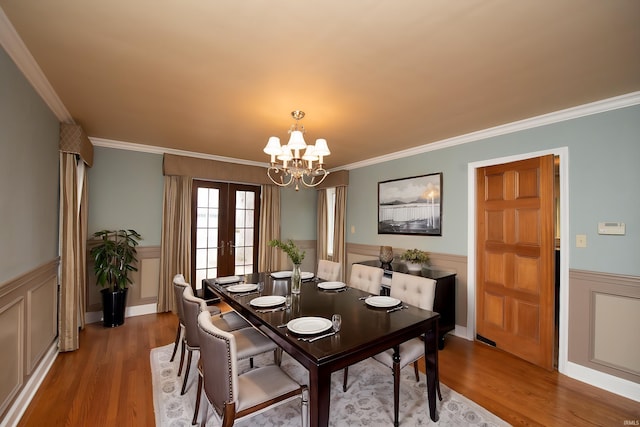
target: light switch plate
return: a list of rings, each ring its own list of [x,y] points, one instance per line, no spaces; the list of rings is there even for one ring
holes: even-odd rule
[[[586,248],[587,246],[587,236],[583,234],[579,235],[576,235],[576,247],[579,248]]]

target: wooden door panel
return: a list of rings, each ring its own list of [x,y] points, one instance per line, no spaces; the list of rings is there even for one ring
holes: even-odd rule
[[[477,171],[477,228],[478,232],[477,251],[477,333],[503,349],[548,369],[552,369],[554,332],[553,217],[553,155],[484,168]]]

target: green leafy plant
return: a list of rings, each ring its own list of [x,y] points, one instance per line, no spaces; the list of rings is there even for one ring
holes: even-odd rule
[[[94,263],[94,270],[96,277],[96,284],[104,288],[108,288],[112,291],[124,289],[127,285],[133,283],[129,277],[129,273],[138,269],[133,265],[137,260],[137,252],[136,247],[141,239],[141,235],[134,230],[122,230],[101,230],[93,234],[94,239],[98,239],[99,243],[92,247],[90,251],[90,255],[93,259]]]
[[[401,259],[405,261],[410,262],[421,264],[425,264],[429,261],[429,257],[427,252],[415,248],[406,251],[401,255]]]
[[[279,240],[275,239],[270,241],[269,242],[269,246],[278,248],[284,251],[288,256],[294,264],[301,264],[305,256],[305,251],[300,251],[300,249],[295,245],[293,241],[289,239],[285,244]]]

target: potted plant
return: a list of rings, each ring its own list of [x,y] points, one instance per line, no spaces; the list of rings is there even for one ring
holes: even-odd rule
[[[409,271],[419,271],[422,269],[422,265],[427,263],[429,261],[429,257],[427,252],[415,248],[406,251],[401,255],[401,259],[404,260],[407,267]]]
[[[127,286],[133,283],[129,276],[130,272],[136,271],[137,253],[136,247],[142,236],[133,229],[121,230],[102,230],[94,233],[93,238],[98,240],[97,244],[91,248],[90,255],[94,262],[94,272],[96,276],[96,284],[102,287],[103,315],[103,323],[105,327],[115,327],[123,324],[126,304]]]
[[[300,266],[305,256],[305,251],[301,251],[290,238],[285,244],[279,240],[275,239],[270,241],[269,242],[269,246],[279,248],[285,252],[293,263],[293,269],[291,281],[291,293],[300,293],[301,281],[301,277]]]

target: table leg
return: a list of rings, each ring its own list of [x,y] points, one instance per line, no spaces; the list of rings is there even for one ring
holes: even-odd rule
[[[439,417],[438,416],[436,408],[436,390],[438,387],[439,378],[438,377],[438,363],[437,336],[436,332],[437,328],[437,321],[435,327],[426,332],[424,341],[425,349],[425,360],[427,380],[427,387],[430,416],[432,421],[437,422]]]
[[[309,385],[310,427],[326,427],[329,423],[330,403],[331,381],[331,373],[317,368],[309,370]]]
[[[393,346],[393,365],[394,389],[394,426],[398,427],[399,423],[399,396],[400,374],[400,361],[399,346]]]

